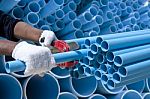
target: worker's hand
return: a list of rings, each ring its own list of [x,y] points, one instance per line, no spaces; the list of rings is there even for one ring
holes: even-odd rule
[[[54,32],[52,31],[44,30],[43,33],[42,33],[40,38],[39,39],[39,43],[43,46],[50,47],[52,42],[53,41],[57,40],[57,37],[56,37]]]
[[[26,43],[28,42],[23,41],[23,42],[18,43],[15,47],[12,53],[12,57],[18,60],[20,60],[24,62],[25,62],[26,66],[26,68],[24,74],[25,75],[30,76],[28,75],[37,74],[41,74],[51,70],[52,68],[56,66],[55,63],[54,57],[53,57],[49,48],[45,47],[37,46],[30,44]]]

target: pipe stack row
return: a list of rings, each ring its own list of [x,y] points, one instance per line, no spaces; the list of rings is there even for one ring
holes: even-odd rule
[[[64,40],[68,43],[74,41],[80,46],[79,50],[62,53],[54,54],[55,59],[57,63],[75,60],[79,62],[75,67],[71,68],[61,68],[57,67],[52,69],[49,73],[45,74],[43,77],[35,75],[29,77],[25,77],[22,72],[25,68],[25,64],[19,61],[10,62],[5,64],[3,57],[1,62],[3,63],[1,67],[5,67],[6,71],[5,72],[4,68],[0,69],[1,73],[0,78],[0,83],[2,82],[0,89],[0,98],[5,99],[44,99],[50,99],[48,98],[55,99],[57,98],[62,99],[76,99],[80,98],[93,99],[97,98],[108,99],[125,99],[129,98],[142,99],[142,98],[146,99],[150,97],[149,92],[149,67],[148,68],[149,60],[149,38],[150,34],[149,25],[150,16],[149,11],[149,4],[145,6],[146,0],[33,0],[12,0],[12,5],[8,4],[9,0],[0,0],[0,9],[17,19],[21,19],[33,26],[45,30],[51,30],[55,32],[58,38]],[[7,72],[15,72],[10,75],[5,73]],[[14,85],[11,86],[7,84],[8,81]],[[8,88],[16,90],[9,90],[10,92],[6,91]]]

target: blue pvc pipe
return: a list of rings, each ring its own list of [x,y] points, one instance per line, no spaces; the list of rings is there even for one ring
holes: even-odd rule
[[[67,62],[67,61],[78,60],[82,58],[88,54],[86,53],[90,50],[86,49],[81,50],[73,51],[62,53],[54,54],[54,56],[56,63]],[[25,68],[25,64],[20,61],[9,61],[11,62],[7,62],[5,68],[8,73],[12,72],[23,71]]]
[[[148,12],[141,15],[139,20],[140,22],[147,21],[150,19],[150,11],[148,11]]]
[[[39,4],[35,1],[31,2],[26,6],[24,10],[24,14],[26,15],[30,12],[39,13],[39,12],[41,8]]]
[[[81,29],[85,31],[89,30],[102,24],[103,22],[103,20],[101,16],[100,15],[96,15],[91,21],[91,22],[86,23],[88,24],[83,25]]]
[[[42,30],[51,30],[50,26],[48,25],[43,25],[39,28]]]
[[[96,27],[94,27],[93,30],[94,31],[98,33],[99,35],[100,31],[100,27],[98,26]]]
[[[138,82],[137,82],[127,85],[127,89],[130,90],[135,90],[140,93],[142,93],[144,89],[145,85],[145,80],[143,80]]]
[[[132,9],[135,10],[137,10],[141,7],[139,3],[138,2],[134,2],[132,5]]]
[[[106,97],[100,94],[94,94],[87,99],[108,99]]]
[[[45,19],[47,24],[50,25],[54,24],[55,22],[55,17],[51,15],[47,16]]]
[[[146,35],[142,35],[127,37],[115,39],[106,40],[101,43],[101,47],[103,51],[108,51],[121,49],[125,48],[129,47],[127,48],[140,45],[148,44],[150,39],[150,34],[144,34]]]
[[[55,15],[54,15],[56,19],[63,19],[63,18],[65,14],[63,10],[59,9],[55,12]]]
[[[26,0],[20,0],[17,4],[17,6],[21,8],[25,7],[27,3],[26,4]]]
[[[67,24],[76,18],[76,13],[73,11],[68,12],[64,17],[63,20],[65,24]]]
[[[13,10],[13,6],[14,8],[20,0],[10,0],[12,1],[8,0],[1,0],[0,3],[0,10],[5,11],[3,12],[8,13],[12,8]],[[8,3],[9,3],[9,4],[8,5]]]
[[[24,98],[27,99],[48,99],[52,98],[53,99],[57,99],[60,92],[60,87],[58,82],[56,78],[55,78],[50,74],[48,73],[46,74],[42,77],[41,77],[38,75],[34,75],[28,78],[22,83],[24,92]]]
[[[37,22],[37,25],[39,28],[44,25],[46,25],[46,21],[42,20],[39,20],[38,24]]]
[[[12,9],[14,10],[11,11],[11,16],[16,19],[22,19],[24,16],[24,12],[20,7],[16,7]]]
[[[109,27],[101,28],[101,33],[99,34],[108,34],[115,33],[117,31],[117,27],[114,25],[110,25]]]
[[[84,13],[78,16],[78,18],[82,24],[85,24],[91,21],[93,17],[91,13],[89,12],[84,12]]]
[[[69,12],[70,11],[75,11],[77,7],[76,3],[74,1],[70,1],[67,5],[64,6],[62,10],[63,10],[65,14]]]
[[[82,24],[81,23],[78,19],[76,19],[74,20],[65,26],[65,28],[59,32],[58,32],[55,34],[59,37],[65,35],[69,33],[77,30],[81,28]]]
[[[41,8],[45,6],[46,4],[45,0],[39,0],[38,3],[39,4]]]
[[[110,1],[111,2],[107,2],[109,3],[105,6],[101,7],[102,11],[104,12],[111,11],[115,9],[115,7],[114,3]]]
[[[64,1],[65,0],[51,0],[47,2],[45,6],[41,9],[40,13],[40,17],[43,18],[44,18],[50,15],[51,13],[52,15],[55,11],[57,9],[61,6],[63,5]]]
[[[150,93],[142,93],[142,95],[143,99],[149,99],[150,97]]]
[[[105,12],[107,13],[104,13],[102,17],[103,17],[103,21],[105,22],[109,21],[113,19],[113,12],[109,11]]]
[[[27,14],[23,19],[24,21],[31,25],[35,25],[39,22],[39,18],[38,14],[31,12]]]
[[[95,31],[89,31],[91,32],[86,32],[84,33],[84,37],[88,37],[97,36],[99,34]]]
[[[109,95],[105,96],[108,98],[106,99],[129,99],[133,98],[138,99],[142,99],[142,96],[140,95],[141,94],[136,91],[132,90],[128,90],[126,91],[120,92],[119,94],[113,95]]]
[[[126,8],[126,9],[122,11],[121,17],[122,15],[122,17],[127,16],[133,12],[132,8],[129,6],[127,7]]]
[[[76,31],[68,34],[62,37],[61,38],[61,39],[68,40],[80,38],[83,38],[84,37],[83,33],[84,32],[80,30],[76,30]]]
[[[52,25],[53,31],[57,31],[62,30],[65,26],[65,22],[64,24],[63,20],[58,20]]]
[[[150,4],[147,5],[149,6],[140,6],[142,7],[138,9],[138,11],[140,14],[144,14],[146,12],[150,9]]]
[[[137,23],[137,20],[133,17],[131,17],[127,19],[122,21],[123,25],[125,26],[129,25],[133,25]]]
[[[99,3],[101,7],[106,6],[108,4],[109,0],[99,0]]]
[[[92,76],[88,77],[85,77],[80,79],[70,78],[70,77],[63,79],[59,79],[59,81],[61,92],[66,91],[71,92],[75,95],[79,97],[88,97],[92,95],[95,91],[97,86],[97,82],[95,78]]]
[[[59,94],[59,98],[57,99],[78,99],[78,97],[73,94],[69,92],[62,92]]]
[[[0,64],[1,62],[0,67],[0,73],[5,73],[6,72],[4,66],[5,68],[5,56],[1,55],[0,56]]]
[[[3,99],[22,99],[23,94],[21,85],[18,80],[14,77],[10,75],[1,73],[0,76],[0,98]]]
[[[123,2],[120,2],[118,6],[121,11],[124,10],[125,10],[126,6],[127,5]]]

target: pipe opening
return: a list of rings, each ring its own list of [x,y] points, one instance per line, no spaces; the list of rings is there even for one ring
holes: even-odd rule
[[[79,68],[78,66],[78,70],[79,74],[84,74],[85,72],[85,68],[84,70],[85,67],[84,66],[80,66]]]
[[[98,15],[102,15],[101,16],[103,15],[103,11],[100,9],[99,8]]]
[[[55,13],[58,18],[60,19],[64,17],[64,13],[63,10],[57,10],[59,11],[55,11],[57,12]]]
[[[122,96],[121,99],[129,99],[133,97],[133,95],[135,99],[142,99],[141,95],[136,91],[132,90],[128,90],[130,91],[126,91]]]
[[[91,46],[89,45],[91,44],[89,39],[86,39],[85,41],[85,45],[87,46]]]
[[[96,58],[97,62],[100,64],[104,63],[104,56],[102,54],[98,54]]]
[[[104,73],[107,73],[107,66],[105,64],[101,64],[100,66],[100,70]]]
[[[106,41],[102,41],[101,45],[101,49],[105,52],[109,50],[109,45]]]
[[[15,18],[19,19],[24,17],[24,12],[21,8],[17,7],[15,8],[14,8],[12,12],[14,14],[12,14]]]
[[[115,26],[111,26],[110,28],[111,32],[116,32],[117,30]]]
[[[101,78],[102,83],[107,84],[108,79],[107,75],[105,75],[103,74]]]
[[[100,0],[100,3],[104,6],[108,4],[108,0]]]
[[[125,2],[124,4],[123,2],[119,4],[120,7],[123,11],[126,7]]]
[[[87,55],[88,53],[88,57],[93,58],[94,58],[94,56],[92,52],[90,51],[88,51]]]
[[[115,73],[113,75],[113,80],[116,82],[121,82],[121,76],[120,78],[119,74]]]
[[[113,2],[109,2],[108,5],[108,6],[110,10],[114,10],[115,8],[115,6]]]
[[[98,48],[96,44],[92,44],[91,47],[91,51],[93,54],[97,54],[98,50]]]
[[[135,18],[131,18],[131,23],[133,26],[136,22],[136,19]]]
[[[40,11],[40,5],[36,2],[31,2],[27,5],[29,5],[29,8],[31,12],[35,12],[36,13]]]
[[[121,22],[120,17],[116,16],[114,19],[116,23],[120,23]]]
[[[123,28],[123,24],[121,23],[120,23],[117,25],[119,29],[122,29]]]
[[[116,56],[114,59],[114,64],[117,66],[122,66],[123,62],[120,56]]]
[[[73,20],[76,18],[76,13],[71,11],[70,13],[69,11],[69,17],[72,21]]]
[[[91,13],[87,12],[84,14],[84,16],[87,21],[91,21],[92,20],[92,16]]]
[[[68,4],[70,9],[74,11],[75,9],[76,11],[76,7],[77,7],[75,3],[73,2],[71,2]]]
[[[51,30],[49,26],[50,25],[42,25],[40,29],[45,30]]]
[[[127,76],[127,71],[124,67],[120,67],[118,71],[120,75],[124,77]]]
[[[107,83],[108,88],[110,89],[114,89],[115,88],[115,84],[112,80],[108,80]]]
[[[56,22],[56,26],[61,29],[63,29],[65,27],[65,23],[64,25],[63,21],[60,20]]]
[[[62,5],[64,2],[64,0],[52,0],[58,5]],[[48,0],[47,0],[48,2],[50,1]]]
[[[97,14],[96,19],[97,24],[101,25],[103,22],[103,20],[101,16],[99,14],[98,16]]]
[[[113,52],[107,52],[106,55],[106,57],[109,62],[113,62],[115,56],[114,56]]]
[[[100,31],[99,25],[98,27],[93,28],[93,31],[96,31],[98,34]]]
[[[49,24],[53,24],[55,21],[55,17],[51,15],[47,17],[46,16],[46,20]]]
[[[77,30],[76,32],[75,30],[75,37],[78,38],[83,38],[83,32],[81,30]]]
[[[90,63],[90,59],[89,61],[88,57],[85,57],[83,60],[83,62],[87,65],[91,64]]]
[[[75,29],[80,29],[81,28],[81,24],[79,20],[75,20],[74,22],[73,20],[73,25]]]
[[[90,76],[92,73],[90,68],[88,67],[86,67],[85,70],[85,74],[88,76]]]
[[[100,70],[96,70],[98,71],[95,71],[94,75],[97,80],[101,80],[101,78],[102,74],[101,74]]]
[[[137,20],[141,17],[140,16],[138,12],[136,12],[135,11],[134,16]]]
[[[97,32],[93,31],[91,33],[90,31],[90,36],[97,36],[98,35]]]
[[[112,67],[108,69],[108,74],[112,74],[116,72],[115,71]]]
[[[31,13],[28,14],[27,17],[28,22],[32,24],[37,24],[39,20],[39,16],[36,14],[31,12]]]
[[[112,19],[113,17],[113,13],[111,12],[107,12],[106,15],[108,19]]]
[[[96,8],[92,6],[89,10],[90,12],[93,16],[97,15],[97,9]]]
[[[138,25],[134,25],[133,27],[134,31],[140,30],[140,27]]]

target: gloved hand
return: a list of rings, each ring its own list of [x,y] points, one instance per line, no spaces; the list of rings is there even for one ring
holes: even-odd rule
[[[53,57],[49,48],[45,47],[37,46],[30,44],[26,43],[28,42],[23,41],[19,43],[15,46],[15,47],[12,53],[12,57],[18,60],[20,60],[24,62],[25,62],[26,66],[26,68],[24,74],[24,75],[28,76],[34,74],[41,74],[51,70],[52,68],[56,66],[55,63],[54,57]]]
[[[53,41],[57,40],[57,38],[54,33],[53,31],[44,30],[39,39],[39,43],[43,46],[50,47],[52,42]]]

